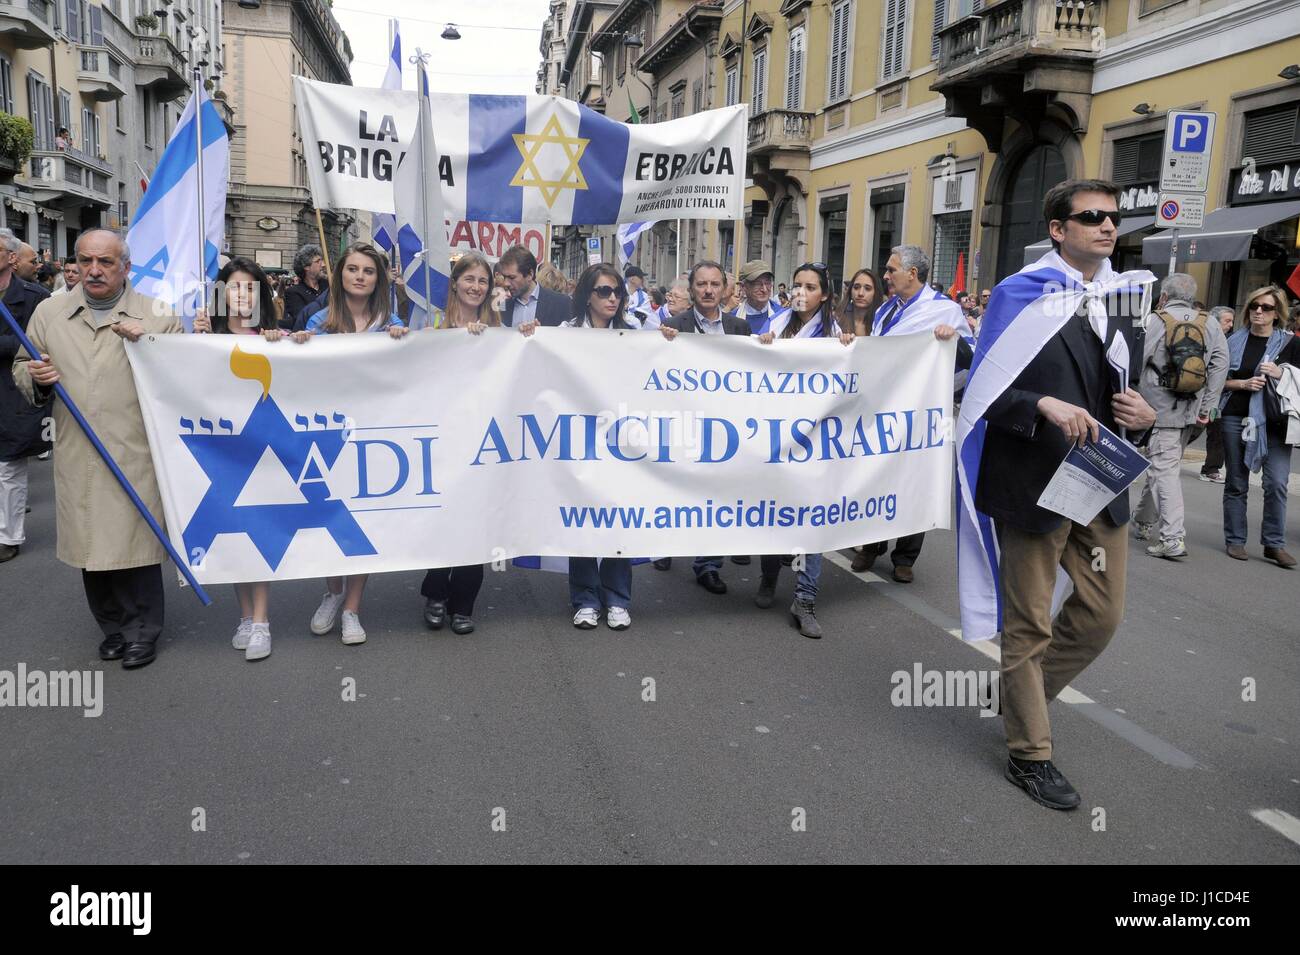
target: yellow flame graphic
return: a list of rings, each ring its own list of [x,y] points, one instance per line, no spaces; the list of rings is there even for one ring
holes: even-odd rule
[[[263,392],[262,401],[268,396],[271,383],[272,373],[269,360],[265,355],[243,352],[236,344],[230,358],[230,369],[235,377],[259,382],[262,386]]]

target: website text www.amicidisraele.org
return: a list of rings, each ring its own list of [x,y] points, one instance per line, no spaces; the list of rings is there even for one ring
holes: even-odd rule
[[[564,528],[653,529],[728,528],[775,528],[832,526],[879,518],[892,522],[897,513],[897,494],[889,493],[861,499],[849,499],[845,495],[834,501],[812,504],[782,505],[774,498],[748,504],[743,498],[719,503],[709,498],[701,504],[684,504],[632,507],[599,507],[579,505],[561,505],[558,511]]]

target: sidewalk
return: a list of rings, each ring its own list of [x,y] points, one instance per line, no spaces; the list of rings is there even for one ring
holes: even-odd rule
[[[1187,448],[1184,453],[1181,467],[1182,473],[1198,478],[1205,458],[1205,451],[1194,448]],[[1300,475],[1293,471],[1290,475],[1288,481],[1288,495],[1295,494],[1300,494]],[[1260,474],[1253,472],[1250,476],[1250,486],[1262,489],[1262,479]]]

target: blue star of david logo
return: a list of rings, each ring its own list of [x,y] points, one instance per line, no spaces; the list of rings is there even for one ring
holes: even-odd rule
[[[304,417],[304,431],[295,430],[269,395],[258,401],[239,435],[228,420],[220,419],[215,432],[210,421],[200,418],[200,429],[209,433],[188,433],[180,436],[211,484],[184,530],[183,538],[188,555],[205,554],[219,534],[246,534],[273,571],[277,568],[298,530],[325,528],[346,556],[366,556],[378,553],[342,500],[328,500],[329,491],[318,461],[323,461],[326,470],[332,469],[345,443],[342,428],[307,431]],[[240,495],[268,448],[290,475],[295,477],[304,500],[296,503],[235,505]],[[194,430],[192,420],[181,418],[181,426]],[[324,427],[324,415],[314,417]]]
[[[164,245],[146,262],[142,264],[132,263],[130,271],[133,283],[137,282],[141,279],[155,279],[160,281],[166,279],[166,271],[169,264],[168,248]]]

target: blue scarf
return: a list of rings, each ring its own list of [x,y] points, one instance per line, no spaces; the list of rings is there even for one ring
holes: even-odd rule
[[[1247,438],[1247,430],[1243,428],[1243,441],[1245,445],[1245,464],[1250,472],[1259,473],[1269,452],[1262,390],[1250,393],[1248,417],[1255,423]],[[1242,327],[1229,336],[1228,343],[1230,358],[1229,366],[1231,371],[1240,369],[1250,332],[1248,327]],[[1275,328],[1267,341],[1262,361],[1273,361],[1291,336],[1288,332]],[[1232,394],[1225,389],[1220,400],[1220,411],[1224,409]],[[1252,375],[1259,374],[1258,366],[1253,370]]]

